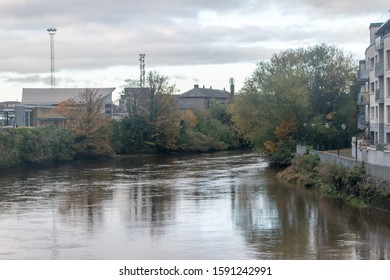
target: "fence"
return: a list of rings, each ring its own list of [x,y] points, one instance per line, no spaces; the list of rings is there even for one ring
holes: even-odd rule
[[[309,150],[310,154],[314,154],[318,155],[321,161],[333,164],[339,164],[348,168],[351,168],[358,164],[362,164],[362,162],[355,159],[349,158],[344,157],[329,153],[323,151]],[[381,165],[374,164],[370,164],[366,162],[363,162],[364,167],[367,175],[384,179],[390,180],[390,167]],[[297,155],[303,155],[308,147],[305,146],[297,145],[296,150]]]

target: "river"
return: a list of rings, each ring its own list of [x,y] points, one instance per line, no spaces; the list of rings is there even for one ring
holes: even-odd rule
[[[206,259],[300,259],[390,259],[390,213],[369,208],[359,209],[339,200],[322,197],[319,193],[281,182],[275,179],[276,171],[255,153],[241,152],[224,152],[212,154],[169,156],[133,156],[125,159],[106,162],[84,162],[42,168],[24,168],[0,173],[0,259],[139,259],[143,260],[164,259]]]

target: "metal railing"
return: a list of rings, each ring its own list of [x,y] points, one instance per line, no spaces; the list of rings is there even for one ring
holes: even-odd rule
[[[376,89],[375,94],[375,101],[379,103],[383,103],[384,101],[384,89],[382,88],[380,89]]]

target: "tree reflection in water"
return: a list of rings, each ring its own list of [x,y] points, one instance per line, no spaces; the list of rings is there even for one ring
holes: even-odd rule
[[[308,191],[296,186],[281,183],[275,179],[275,172],[257,154],[234,152],[212,154],[176,156],[135,156],[109,162],[86,162],[53,167],[24,169],[1,173],[0,202],[0,258],[5,259],[254,259],[390,259],[390,226],[389,213],[373,209],[358,209],[338,200],[325,198],[314,191]]]

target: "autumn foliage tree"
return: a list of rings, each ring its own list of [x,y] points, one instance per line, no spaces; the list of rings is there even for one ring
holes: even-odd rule
[[[118,141],[117,150],[122,153],[143,152],[158,152],[168,150],[175,150],[177,147],[177,141],[180,129],[180,113],[177,104],[173,95],[175,91],[175,86],[170,84],[167,77],[156,72],[149,72],[146,81],[146,88],[138,88],[134,87],[127,91],[123,91],[123,97],[124,103],[122,106],[124,117],[121,121],[114,124],[116,134],[120,134],[121,139]]]
[[[274,54],[269,61],[259,62],[255,71],[245,82],[243,87],[232,103],[230,109],[235,125],[241,132],[253,145],[262,149],[266,154],[271,162],[279,164],[289,164],[295,150],[295,144],[308,136],[303,124],[315,124],[318,128],[325,127],[325,122],[332,127],[338,127],[344,122],[350,130],[349,135],[353,133],[352,129],[355,125],[355,116],[356,64],[350,56],[344,55],[342,51],[332,46],[322,44],[317,46],[284,51],[279,54]],[[331,131],[324,128],[322,138],[331,136]],[[314,145],[316,140],[313,136],[310,143]],[[348,132],[342,136],[348,138]],[[317,132],[316,137],[320,136]]]
[[[64,101],[59,104],[57,111],[66,118],[66,127],[73,133],[75,141],[74,146],[78,158],[105,158],[110,157],[114,154],[110,144],[110,138],[111,118],[104,113],[104,105],[102,97],[97,90],[87,88],[76,97]]]
[[[175,86],[170,84],[167,77],[156,72],[149,72],[147,79],[149,90],[150,106],[149,117],[152,139],[158,150],[172,150],[176,149],[177,138],[178,138],[180,127],[180,122],[179,118],[180,114],[178,106],[173,95],[175,91]]]

